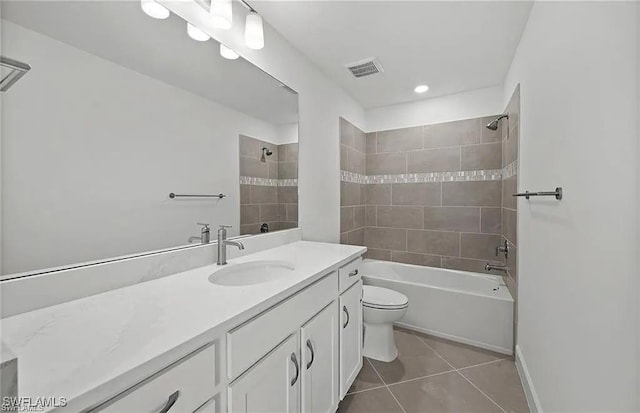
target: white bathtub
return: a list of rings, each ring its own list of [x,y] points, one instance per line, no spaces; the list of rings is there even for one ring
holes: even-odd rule
[[[500,276],[488,275],[475,273],[367,259],[362,265],[361,272],[365,284],[389,288],[400,292],[409,298],[409,306],[406,314],[396,325],[436,336],[511,355],[513,351],[513,309],[514,301]]]

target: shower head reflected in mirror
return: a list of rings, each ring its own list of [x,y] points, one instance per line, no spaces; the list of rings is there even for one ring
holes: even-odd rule
[[[503,114],[501,115],[486,125],[486,128],[494,131],[498,129],[500,119],[507,118],[508,120],[509,115],[507,114]]]
[[[263,147],[262,150],[262,154],[260,159],[262,163],[266,162],[266,156],[270,156],[274,153],[272,151],[265,147]]]

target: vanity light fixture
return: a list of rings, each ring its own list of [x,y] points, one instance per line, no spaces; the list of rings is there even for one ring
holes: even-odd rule
[[[423,84],[415,87],[414,92],[417,93],[424,93],[428,91],[429,89],[429,87],[427,85]]]
[[[170,11],[166,8],[154,0],[141,0],[141,7],[145,14],[153,18],[158,19],[165,19],[169,17]]]
[[[210,36],[200,29],[190,23],[187,23],[187,31],[189,36],[193,39],[197,41],[203,42],[209,40]]]
[[[255,10],[251,9],[249,13],[246,18],[245,35],[245,42],[246,46],[252,49],[257,50],[264,48],[264,34],[262,18]]]
[[[232,0],[211,0],[210,14],[213,26],[217,28],[226,30],[232,28]]]
[[[220,44],[220,52],[221,56],[227,59],[234,60],[238,58],[239,56],[235,51],[229,48],[222,44]]]

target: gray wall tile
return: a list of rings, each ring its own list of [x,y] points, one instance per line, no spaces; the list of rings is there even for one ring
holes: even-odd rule
[[[502,216],[501,208],[482,208],[481,213],[481,232],[484,233],[501,234],[502,229],[501,222],[502,221],[501,214]]]
[[[480,229],[480,209],[472,207],[424,207],[424,229],[434,230],[478,232]]]
[[[363,185],[356,183],[347,182],[341,181],[341,206],[353,206],[362,204],[362,197],[361,193]]]
[[[414,206],[377,206],[377,226],[382,227],[407,228],[415,229],[422,228],[423,214],[422,207]]]
[[[265,178],[269,178],[269,171],[268,166],[266,162],[262,162],[258,159],[241,156],[240,159],[240,175],[243,176]]]
[[[508,209],[502,209],[502,233],[512,244],[517,245],[517,215],[516,211]]]
[[[449,171],[460,171],[460,148],[456,147],[448,148],[413,151],[408,153],[407,169],[408,173],[423,173]]]
[[[395,262],[399,262],[408,264],[419,265],[434,267],[441,267],[441,258],[440,256],[424,254],[412,253],[400,251],[391,251],[391,260]]]
[[[263,222],[278,221],[278,204],[260,204],[260,221]]]
[[[401,183],[397,184],[392,184],[392,201],[393,205],[409,205],[430,206],[441,205],[441,183]]]
[[[442,185],[442,204],[448,206],[501,206],[501,181],[474,181],[472,182],[444,182]]]
[[[370,185],[365,185],[366,189],[366,205],[391,205],[391,190],[392,184],[368,184]]]
[[[247,224],[251,224],[260,222],[260,205],[240,205],[240,218],[243,225]]]
[[[423,147],[423,127],[414,127],[383,131],[377,131],[377,153],[394,152],[403,152],[411,150],[420,149]]]
[[[365,159],[366,155],[353,149],[347,148],[347,171],[363,175],[366,174],[366,168]]]
[[[497,260],[495,253],[495,248],[500,245],[501,240],[501,236],[496,234],[484,234],[462,233],[461,236],[461,256],[464,257],[485,260]]]
[[[340,116],[339,122],[339,126],[340,142],[347,147],[354,148],[355,136],[355,126]]]
[[[274,203],[278,203],[278,187],[272,186],[267,186],[251,185],[251,204]]]
[[[365,223],[365,207],[363,204],[362,206],[358,206],[354,207],[354,215],[353,220],[354,218],[354,228],[359,228],[364,227]]]
[[[502,145],[499,141],[498,143],[491,143],[476,145],[465,146],[461,147],[461,170],[469,171],[474,170],[501,169],[502,157]]]
[[[425,126],[424,137],[424,148],[432,148],[472,144],[476,143],[480,143],[481,123],[481,118],[462,120]]]
[[[277,188],[277,192],[278,202],[282,203],[291,204],[298,203],[298,186],[281,186]]]
[[[354,126],[354,149],[361,153],[366,153],[366,136],[365,132]]]
[[[376,132],[372,132],[374,133],[367,133],[366,136],[366,154],[373,154],[377,153],[377,143]]]
[[[365,253],[365,258],[373,259],[378,260],[391,261],[391,251],[389,250],[382,250],[378,249],[368,248],[366,255]]]
[[[402,229],[390,228],[366,227],[364,229],[364,235],[365,245],[372,248],[377,249],[398,250],[402,251],[406,250],[407,242],[407,237],[406,230]]]
[[[518,146],[519,132],[519,128],[514,128],[509,131],[507,139],[503,141],[503,166],[508,165],[514,161],[518,158]]]
[[[354,207],[346,207],[344,206],[340,208],[340,232],[347,232],[352,230],[355,228],[354,223]]]
[[[240,203],[243,204],[249,204],[250,202],[250,198],[251,190],[250,185],[240,185]]]
[[[459,233],[455,232],[427,231],[428,230],[407,230],[407,251],[413,252],[440,255],[453,256],[458,256],[460,252]]]
[[[502,205],[504,208],[517,209],[517,202],[518,198],[517,198],[512,195],[518,192],[517,185],[517,174],[502,181],[502,195],[503,203]]]
[[[365,208],[365,226],[376,226],[377,224],[377,217],[376,206],[371,205],[367,205]]]
[[[349,232],[348,231],[347,244],[352,245],[358,245],[363,246],[365,245],[364,236],[364,228],[359,228]]]
[[[406,153],[387,153],[385,154],[371,154],[366,156],[366,174],[369,175],[392,174],[402,174],[407,172],[407,157]]]

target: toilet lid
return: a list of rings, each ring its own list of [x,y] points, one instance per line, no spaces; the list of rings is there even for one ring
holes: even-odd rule
[[[365,285],[363,288],[363,304],[370,307],[389,308],[401,308],[408,305],[408,298],[404,295],[396,291],[389,289],[375,286]]]

